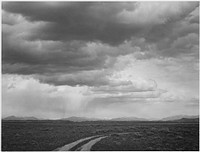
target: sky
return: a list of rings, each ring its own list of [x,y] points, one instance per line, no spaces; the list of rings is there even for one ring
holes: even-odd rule
[[[4,2],[2,4],[2,117],[13,115],[18,116],[32,116],[40,118],[56,119],[75,116],[98,118],[134,117],[147,118],[161,118],[176,115],[198,115],[199,111],[199,2],[188,2],[184,1],[172,2],[52,2]]]

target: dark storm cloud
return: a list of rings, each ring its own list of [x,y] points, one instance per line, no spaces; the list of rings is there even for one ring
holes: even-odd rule
[[[192,2],[186,3],[182,2],[174,5],[178,5],[177,10],[174,11],[173,4],[167,3],[158,3],[142,4],[130,2],[124,3],[100,2],[48,2],[3,2],[3,9],[8,12],[20,14],[26,18],[31,21],[42,21],[48,24],[44,27],[40,27],[33,33],[29,37],[29,39],[57,40],[61,41],[72,40],[97,41],[101,41],[105,43],[113,44],[117,44],[121,43],[125,40],[129,39],[133,36],[145,36],[146,31],[150,35],[147,35],[147,39],[155,41],[165,37],[168,33],[171,28],[168,29],[169,24],[173,24],[178,21],[182,19],[186,16],[198,6],[198,2]],[[150,6],[149,11],[148,8],[146,13],[142,11],[144,11],[149,4]],[[161,11],[156,14],[153,10],[158,9]],[[170,12],[166,14],[165,9],[173,10]],[[152,14],[148,19],[147,13],[152,13]],[[156,7],[161,4],[161,8]],[[164,11],[160,10],[163,6]]]
[[[199,2],[129,2],[125,3],[121,2],[2,2],[2,63],[3,83],[2,87],[3,93],[3,115],[27,115],[51,118],[90,114],[101,117],[115,117],[139,115],[156,116],[162,117],[172,114],[171,111],[175,114],[181,114],[186,113],[190,114],[197,113],[199,96],[198,90],[199,54]]]
[[[170,20],[168,23],[160,25],[156,25],[151,28],[147,33],[145,39],[149,42],[156,44],[157,49],[159,54],[165,57],[176,57],[180,55],[189,55],[198,56],[198,44],[197,40],[199,39],[199,5],[200,4],[196,3],[193,9],[184,13],[178,18],[175,20]],[[179,40],[179,44],[182,43],[181,45],[175,45]],[[193,52],[196,51],[196,53]]]
[[[105,54],[100,54],[99,56],[96,52],[86,45],[86,43],[81,41],[70,41],[66,42],[52,41],[29,41],[25,40],[21,33],[28,33],[28,30],[26,28],[22,29],[18,29],[18,28],[14,26],[11,27],[7,25],[3,28],[8,30],[3,32],[2,54],[3,60],[3,73],[16,73],[21,74],[54,73],[65,72],[70,73],[76,71],[89,70],[100,69],[104,67],[105,62],[107,58]]]
[[[43,23],[31,23],[21,18],[21,23],[14,26],[3,24],[3,48],[2,52],[3,62],[3,73],[30,74],[46,74],[53,75],[58,73],[60,74],[77,72],[84,71],[100,70],[104,68],[109,68],[115,61],[117,56],[121,55],[125,55],[139,50],[136,46],[142,44],[136,44],[139,40],[135,41],[134,46],[130,43],[122,44],[118,46],[111,46],[107,44],[91,42],[80,41],[76,40],[62,42],[64,41],[40,40],[34,41],[26,40],[26,36],[32,33],[33,29],[39,26],[44,26]],[[53,80],[57,80],[54,78],[48,78],[48,80]],[[64,81],[61,82],[69,82],[64,80]],[[62,84],[58,80],[59,84]]]
[[[3,73],[34,75],[42,82],[58,85],[96,85],[105,85],[110,80],[107,80],[107,73],[97,74],[103,69],[111,69],[118,57],[134,53],[135,58],[141,60],[147,60],[151,58],[160,56],[169,57],[176,57],[182,55],[190,55],[196,57],[198,54],[198,43],[196,39],[198,38],[198,2],[163,3],[161,2],[142,3],[136,2],[121,3],[105,2],[13,2],[3,2],[2,41],[2,49]],[[94,80],[97,76],[99,81]]]
[[[85,71],[68,74],[58,73],[46,75],[45,74],[41,75],[35,75],[34,77],[38,79],[43,83],[46,83],[56,85],[67,85],[65,84],[72,86],[80,85],[93,86],[99,86],[109,84],[109,79],[106,78],[106,74],[107,76],[109,72],[98,70],[92,70],[88,71]]]
[[[139,28],[133,28],[129,25],[122,24],[115,22],[116,14],[124,9],[133,9],[135,8],[127,3],[107,3],[81,2],[77,3],[69,2],[50,3],[36,2],[3,2],[3,9],[9,12],[20,14],[24,16],[31,21],[43,21],[47,23],[47,24],[44,28],[40,28],[33,34],[28,38],[32,39],[55,40],[65,41],[68,40],[77,40],[92,41],[99,40],[106,43],[115,44],[122,42],[126,39],[130,38],[134,33],[139,33]]]

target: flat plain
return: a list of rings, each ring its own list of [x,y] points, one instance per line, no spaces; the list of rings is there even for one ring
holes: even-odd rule
[[[99,121],[77,122],[64,121],[52,120],[20,121],[16,121],[2,120],[2,150],[5,151],[49,151],[73,142],[82,138],[99,135],[108,136],[101,140],[94,145],[91,150],[105,151],[110,150],[121,150],[138,150],[136,151],[145,150],[174,150],[182,150],[199,151],[199,122],[186,122],[188,123],[180,122],[121,122]]]

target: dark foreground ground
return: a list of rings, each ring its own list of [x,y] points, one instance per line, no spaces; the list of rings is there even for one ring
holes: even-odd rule
[[[53,150],[64,145],[85,137],[96,135],[104,135],[113,134],[110,136],[102,140],[93,146],[91,150],[113,150],[117,151],[124,150],[152,150],[180,150],[199,151],[199,123],[192,123],[158,122],[108,122],[104,121],[94,122],[81,122],[57,121],[2,121],[2,150],[5,151],[40,151],[44,150],[47,151]],[[123,133],[125,132],[131,132],[128,134],[114,134],[117,133]]]

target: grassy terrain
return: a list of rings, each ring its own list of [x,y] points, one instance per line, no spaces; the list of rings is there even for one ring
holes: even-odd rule
[[[113,134],[93,146],[92,150],[199,150],[199,128],[198,123],[183,123],[139,122],[96,122],[79,122],[75,123],[67,121],[2,121],[2,150],[7,151],[16,150],[14,151],[30,150],[39,151],[44,150],[46,151],[53,150],[66,144],[70,143],[79,139],[95,135],[104,135]],[[121,134],[121,136],[113,133],[123,133],[126,132],[133,132],[126,135]]]
[[[199,149],[199,131],[198,133],[199,128],[198,125],[192,124],[164,124],[160,125],[150,125],[144,126],[144,125],[136,127],[135,132],[129,134],[121,135],[114,134],[107,138],[101,141],[92,147],[92,150],[113,150],[117,151],[128,150],[140,151],[138,150],[149,151],[147,150],[154,151],[166,151],[164,150],[171,151],[169,150],[177,151],[181,150],[188,151],[186,150],[193,151],[191,150],[198,151]]]

